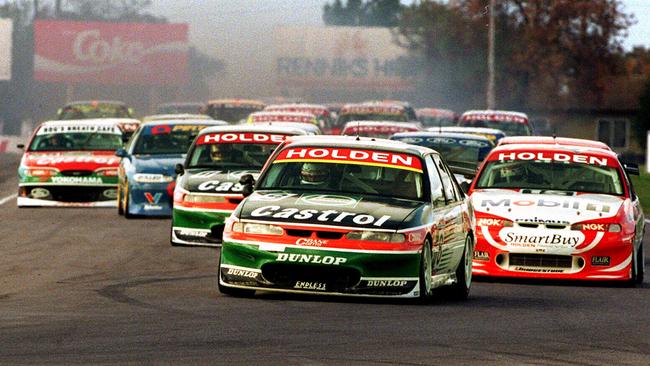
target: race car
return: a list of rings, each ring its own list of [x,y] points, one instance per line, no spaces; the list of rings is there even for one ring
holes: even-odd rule
[[[319,126],[309,123],[293,122],[273,121],[268,122],[258,122],[253,125],[260,126],[275,126],[288,128],[295,129],[300,129],[304,131],[308,135],[322,135],[323,133]]]
[[[247,119],[247,123],[252,124],[258,123],[279,122],[283,122],[302,123],[320,126],[316,116],[310,113],[301,112],[269,111],[262,111],[249,114]]]
[[[196,114],[182,113],[180,114],[163,114],[149,115],[142,118],[142,122],[158,121],[173,120],[213,120],[213,118],[207,115],[201,114]]]
[[[385,99],[383,100],[369,100],[362,102],[365,104],[379,104],[389,106],[396,106],[404,108],[404,110],[407,116],[407,121],[418,121],[417,111],[412,107],[410,103],[406,101],[398,100]]]
[[[421,126],[419,123],[380,121],[351,121],[346,123],[342,130],[341,135],[354,136],[359,136],[381,138],[388,138],[396,133],[403,132],[413,132],[421,130]]]
[[[265,107],[264,111],[271,112],[289,112],[306,113],[314,115],[316,118],[320,129],[326,134],[333,134],[334,124],[330,111],[326,106],[317,104],[295,103],[290,104],[279,104],[269,105]]]
[[[431,149],[388,140],[345,136],[291,137],[277,149],[267,163],[256,183],[250,175],[242,177],[243,191],[250,194],[236,209],[225,224],[219,267],[219,291],[233,295],[251,295],[257,290],[352,296],[399,297],[428,299],[436,287],[451,285],[450,294],[461,299],[467,297],[471,284],[473,242],[471,209],[468,201],[439,155]]]
[[[213,127],[202,130],[191,146],[184,164],[177,166],[178,175],[173,197],[171,245],[220,246],[225,221],[243,198],[240,180],[241,176],[249,174],[256,176],[272,152],[287,136],[304,135],[305,131],[301,129],[275,126],[238,125]]]
[[[409,120],[407,112],[404,106],[397,104],[387,104],[379,102],[366,102],[368,103],[350,104],[344,105],[339,111],[336,125],[341,126],[350,121],[370,120],[379,121],[387,121],[408,122]]]
[[[86,120],[50,121],[42,123],[34,132],[18,167],[19,188],[17,203],[18,207],[37,206],[75,206],[116,207],[116,192],[118,159],[113,153],[122,146],[122,133],[117,122],[111,119],[88,119]]]
[[[447,127],[433,127],[427,128],[427,131],[435,132],[439,132],[441,133],[446,132],[466,134],[474,135],[483,136],[487,138],[496,145],[501,139],[505,137],[505,133],[502,131],[497,129],[476,127],[468,127],[451,126]]]
[[[164,103],[159,105],[156,110],[156,114],[201,114],[205,107],[204,103],[196,102],[171,102],[169,103]]]
[[[622,165],[614,152],[595,141],[544,137],[534,139],[509,141],[507,137],[487,157],[469,191],[475,211],[477,241],[474,256],[474,274],[480,276],[576,280],[641,282],[644,274],[643,251],[644,213],[627,174],[638,174],[638,166]]]
[[[203,111],[206,114],[217,120],[224,120],[230,123],[239,123],[247,118],[249,114],[263,110],[266,105],[262,102],[257,100],[237,99],[218,99],[216,100],[212,100],[207,103]]]
[[[421,108],[416,110],[417,118],[424,126],[429,127],[434,127],[455,126],[457,123],[459,117],[454,111],[446,109],[432,108]]]
[[[133,109],[127,106],[125,103],[117,101],[77,101],[69,103],[65,105],[57,111],[57,120],[99,119],[97,118],[134,118]]]
[[[459,126],[466,127],[484,127],[498,129],[502,131],[508,136],[528,136],[533,135],[533,129],[526,114],[518,112],[494,110],[471,110],[463,113],[459,120]]]
[[[118,214],[123,215],[127,218],[138,216],[170,216],[172,208],[172,199],[175,182],[175,165],[183,162],[190,145],[194,139],[202,129],[211,126],[228,125],[226,121],[206,120],[169,120],[143,123],[126,148],[117,150],[116,155],[122,159],[118,170]]]
[[[479,165],[494,147],[494,145],[488,138],[481,136],[464,134],[441,132],[409,132],[405,133],[398,133],[392,136],[390,140],[396,140],[406,143],[428,147],[437,151],[443,158],[450,167],[457,180],[465,190],[469,187]]]

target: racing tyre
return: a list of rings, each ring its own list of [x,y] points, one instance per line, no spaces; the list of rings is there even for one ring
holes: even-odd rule
[[[465,242],[465,245],[461,260],[456,270],[456,283],[451,286],[450,291],[450,297],[455,300],[464,300],[468,298],[471,286],[472,274],[473,239],[471,235],[468,235]]]
[[[431,298],[433,293],[432,284],[433,283],[432,276],[432,254],[431,241],[428,237],[424,242],[420,264],[419,275],[419,300],[424,303],[428,302]]]
[[[122,204],[122,198],[121,189],[121,185],[118,184],[117,189],[117,197],[118,215],[122,216],[123,214],[124,216],[124,210]]]
[[[124,204],[123,208],[124,216],[125,218],[130,219],[134,218],[134,215],[130,214],[129,211],[129,191],[128,180],[125,184],[126,190],[125,188],[124,197]]]
[[[219,260],[218,271],[219,271],[217,283],[219,292],[226,295],[237,297],[251,297],[255,295],[255,290],[252,290],[236,288],[228,287],[221,284],[221,252],[219,255]]]
[[[644,277],[644,254],[643,243],[642,241],[633,258],[633,270],[632,277],[630,281],[632,285],[640,284],[643,283]]]

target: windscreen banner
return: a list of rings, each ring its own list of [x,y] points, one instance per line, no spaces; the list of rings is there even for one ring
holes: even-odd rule
[[[10,19],[0,19],[0,53],[3,55],[0,59],[0,80],[6,81],[11,79],[12,53],[12,43],[13,21]]]
[[[39,81],[92,84],[106,84],[119,85],[128,84],[151,85],[182,85],[188,80],[188,24],[121,23],[36,20],[34,24],[35,57],[34,78]]]

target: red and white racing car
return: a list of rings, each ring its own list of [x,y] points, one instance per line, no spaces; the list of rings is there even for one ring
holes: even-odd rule
[[[639,200],[630,182],[628,174],[638,174],[638,167],[621,164],[615,153],[601,143],[584,140],[536,137],[534,145],[530,138],[505,138],[487,157],[469,191],[475,211],[476,225],[476,242],[473,273],[480,276],[619,281],[642,282],[644,269],[643,249],[644,217]]]

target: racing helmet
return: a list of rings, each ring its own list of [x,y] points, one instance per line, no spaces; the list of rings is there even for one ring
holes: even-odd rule
[[[303,184],[314,185],[324,184],[327,180],[330,172],[326,163],[311,163],[307,162],[302,165],[300,173],[301,181]]]
[[[213,162],[221,162],[226,159],[227,155],[232,152],[232,146],[229,144],[214,144],[210,146],[210,156]]]

